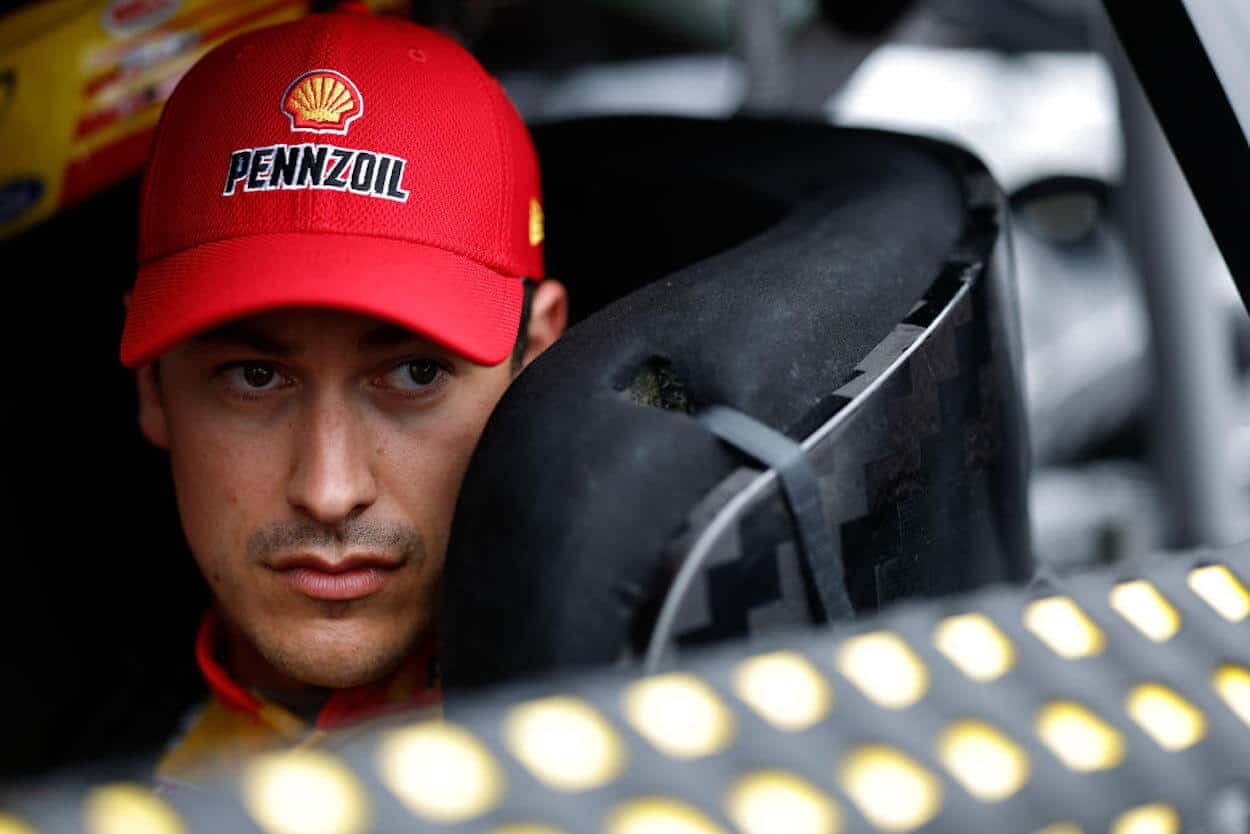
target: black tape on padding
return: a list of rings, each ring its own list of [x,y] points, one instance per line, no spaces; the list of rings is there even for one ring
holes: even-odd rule
[[[845,572],[823,512],[818,477],[802,447],[788,437],[745,413],[723,405],[711,405],[695,415],[697,420],[718,438],[776,472],[796,529],[799,545],[813,581],[825,621],[849,620],[854,614],[846,589]]]

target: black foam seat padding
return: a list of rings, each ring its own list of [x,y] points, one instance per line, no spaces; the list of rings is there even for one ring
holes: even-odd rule
[[[452,689],[565,666],[609,662],[622,652],[622,636],[646,627],[646,614],[671,577],[664,547],[680,532],[690,507],[743,462],[685,413],[642,405],[628,392],[648,377],[677,392],[669,403],[728,404],[799,440],[837,409],[832,393],[852,377],[856,365],[898,324],[932,284],[963,230],[966,208],[954,150],[925,140],[811,124],[741,121],[727,123],[661,119],[603,119],[536,130],[545,179],[550,272],[567,282],[575,299],[646,285],[581,322],[521,375],[490,420],[464,483],[448,556],[441,635],[446,683]]]

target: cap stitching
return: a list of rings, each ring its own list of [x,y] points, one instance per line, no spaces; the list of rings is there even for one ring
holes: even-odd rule
[[[161,157],[159,152],[166,132],[166,128],[170,121],[171,105],[174,100],[171,94],[161,113],[149,152],[140,201],[140,217],[141,223],[139,231],[138,254],[141,259],[145,247],[149,245],[153,236],[152,219],[144,208],[150,204],[151,193],[154,188],[157,177],[155,175],[156,167],[154,162]]]
[[[483,89],[488,106],[488,111],[494,132],[502,175],[503,192],[495,229],[497,245],[502,253],[508,253],[506,230],[506,220],[510,206],[508,199],[511,195],[509,162],[502,125],[498,111],[498,104],[492,88],[490,76],[479,66],[474,69],[479,87]]]
[[[308,229],[280,231],[264,231],[245,234],[228,235],[224,237],[202,241],[149,258],[140,263],[139,267],[145,267],[174,256],[204,246],[244,239],[277,235],[317,235],[328,234],[346,237],[371,238],[395,241],[429,247],[469,260],[504,276],[512,278],[526,277],[504,264],[495,262],[478,254],[424,239],[416,239],[412,237],[360,231],[325,230],[312,228]]]
[[[516,203],[516,194],[517,182],[511,154],[505,152],[505,188],[504,213],[501,224],[501,232],[503,236],[503,247],[506,252],[511,250],[510,244],[515,231],[510,227],[514,221],[510,216]],[[495,111],[500,114],[502,119],[507,119],[506,96],[501,83],[492,77],[493,99]],[[501,141],[506,141],[510,146],[514,143],[501,137]]]
[[[300,196],[307,204],[302,214],[311,218],[313,225],[319,224],[323,218],[321,201],[319,201],[317,192],[310,189]],[[322,27],[320,42],[314,52],[321,57],[313,64],[320,67],[330,66],[330,58],[331,30],[328,25]],[[325,144],[322,134],[314,133],[311,138],[311,144],[318,146]],[[362,98],[365,93],[361,92]]]

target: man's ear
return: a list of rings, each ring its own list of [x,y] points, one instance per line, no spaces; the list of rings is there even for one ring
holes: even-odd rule
[[[160,385],[154,365],[148,364],[137,370],[136,377],[139,405],[138,421],[141,432],[154,446],[163,449],[169,449],[167,418]]]
[[[555,279],[545,279],[537,284],[532,295],[526,346],[522,360],[522,366],[527,365],[553,343],[566,329],[568,314],[568,299],[566,287]]]

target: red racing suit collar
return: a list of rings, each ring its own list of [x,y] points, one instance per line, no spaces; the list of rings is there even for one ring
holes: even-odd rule
[[[320,730],[334,730],[391,712],[407,708],[435,705],[441,701],[441,688],[437,676],[437,640],[432,635],[422,641],[394,673],[376,682],[335,691],[317,715],[315,727]],[[222,638],[221,617],[211,608],[202,619],[196,639],[196,660],[201,673],[214,698],[230,710],[246,713],[268,723],[273,717],[272,705],[234,680],[219,661]]]

